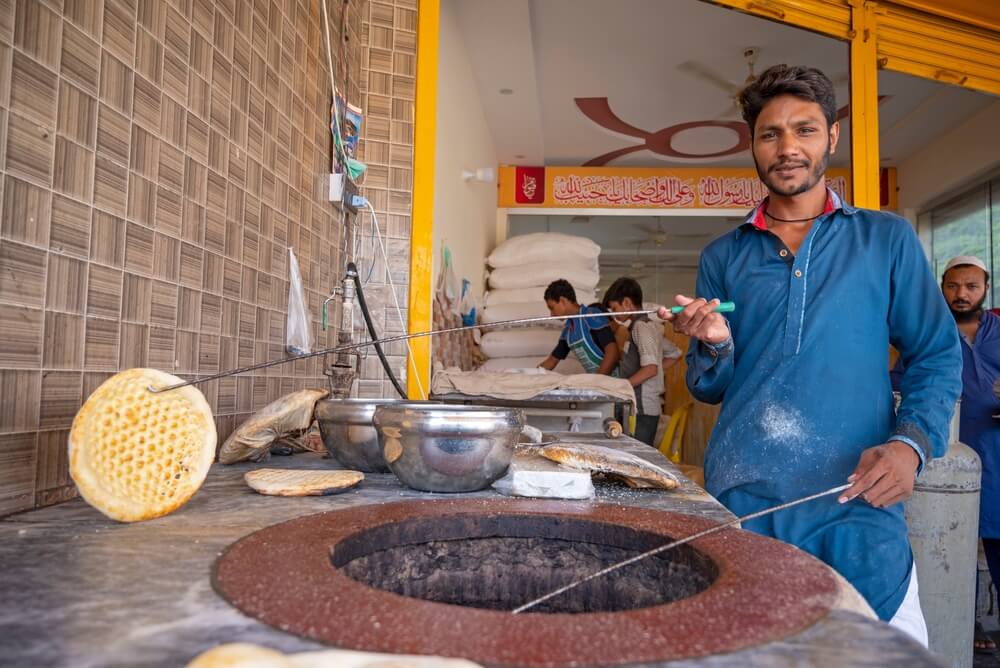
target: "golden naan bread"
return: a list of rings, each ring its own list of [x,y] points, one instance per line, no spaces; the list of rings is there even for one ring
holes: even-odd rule
[[[356,485],[364,479],[363,473],[351,470],[303,470],[264,468],[245,473],[244,479],[250,487],[261,494],[279,496],[314,496],[338,493]]]
[[[427,656],[398,655],[335,649],[305,652],[286,655],[278,651],[247,643],[232,643],[218,646],[201,654],[188,664],[187,668],[483,668],[478,664],[466,660]]]
[[[253,415],[233,431],[223,444],[219,453],[219,461],[223,464],[231,464],[246,460],[261,461],[269,457],[271,445],[291,434],[299,433],[309,428],[313,421],[316,402],[330,395],[329,389],[304,389],[284,396],[272,402]]]
[[[186,503],[202,485],[215,456],[217,433],[211,410],[202,393],[192,385],[158,394],[147,391],[148,386],[160,387],[182,382],[178,377],[157,370],[137,368],[121,372],[108,379],[88,398],[75,417],[69,437],[69,462],[70,474],[84,499],[107,516],[123,522],[147,520],[168,514]]]

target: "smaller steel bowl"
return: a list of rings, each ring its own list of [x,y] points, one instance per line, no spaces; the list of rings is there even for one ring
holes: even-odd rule
[[[384,458],[393,472],[407,486],[419,490],[437,492],[465,492],[485,489],[505,473],[510,464],[516,443],[524,423],[524,415],[521,409],[412,402],[377,406],[373,420],[378,432]]]
[[[374,413],[378,406],[403,402],[398,399],[328,399],[317,402],[315,414],[327,452],[345,467],[368,473],[389,473],[390,469],[383,456],[379,441],[378,432],[372,422]]]

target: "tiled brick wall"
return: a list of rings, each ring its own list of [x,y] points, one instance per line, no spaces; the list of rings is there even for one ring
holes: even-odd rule
[[[363,191],[375,209],[380,229],[385,238],[389,267],[404,321],[407,317],[407,287],[409,275],[410,223],[412,183],[413,132],[416,66],[416,34],[417,0],[369,0],[361,31],[364,49],[361,90],[366,116],[359,158],[368,165]],[[390,335],[404,332],[386,278],[386,264],[378,258],[370,283],[364,289],[378,332]],[[370,351],[363,363],[359,394],[366,397],[397,396],[374,353]],[[387,356],[405,388],[406,368],[406,346],[402,341],[386,346]],[[362,256],[370,259],[371,219],[367,212],[359,216],[364,237]],[[360,332],[361,323],[359,317],[355,323]]]
[[[313,317],[318,345],[333,344],[336,332],[319,329],[320,303],[342,274],[347,236],[340,211],[325,201],[324,174],[329,171],[329,84],[318,3],[310,0],[0,0],[0,515],[73,497],[65,456],[68,427],[86,395],[117,369],[150,365],[185,377],[282,357],[287,296],[287,246],[295,248]],[[373,164],[371,197],[390,229],[393,257],[407,255],[411,103],[395,104],[413,98],[413,8],[377,4],[369,22],[368,0],[329,0],[339,83],[353,103],[361,102],[362,22],[392,37],[371,61],[378,83],[367,82],[369,104],[375,104],[367,135],[380,144],[364,153]],[[220,440],[253,411],[298,386],[325,385],[318,359],[201,386],[217,416]]]

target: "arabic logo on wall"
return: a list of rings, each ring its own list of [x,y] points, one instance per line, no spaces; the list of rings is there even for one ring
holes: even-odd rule
[[[545,200],[545,167],[517,167],[516,172],[516,186],[515,201],[519,204],[543,204]]]

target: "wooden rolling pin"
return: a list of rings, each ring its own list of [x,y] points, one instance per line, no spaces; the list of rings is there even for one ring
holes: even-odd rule
[[[606,437],[612,439],[620,437],[624,431],[622,425],[613,418],[609,417],[603,421],[603,430]]]

